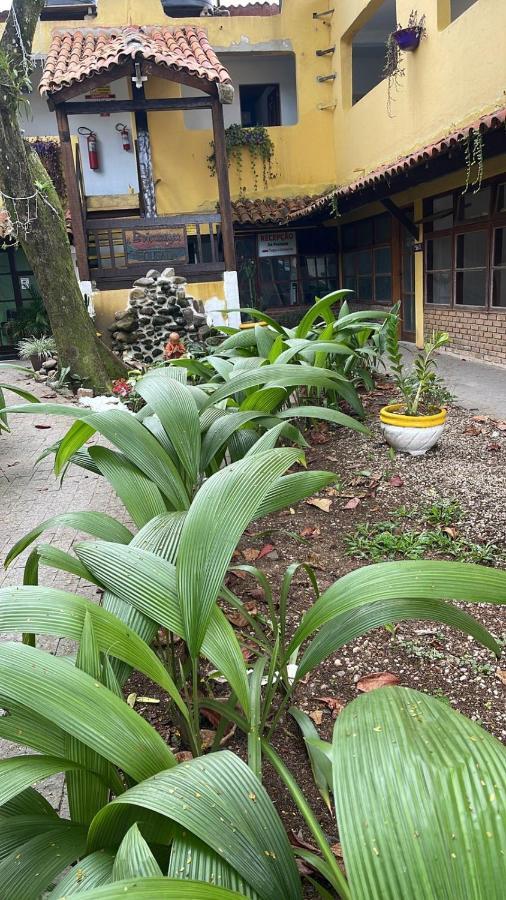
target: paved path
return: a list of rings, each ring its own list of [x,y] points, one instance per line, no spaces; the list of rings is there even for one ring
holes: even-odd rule
[[[61,485],[52,472],[53,455],[36,465],[36,461],[44,449],[59,439],[67,430],[72,420],[64,417],[14,414],[9,418],[10,434],[0,433],[0,586],[22,583],[24,563],[29,551],[22,554],[7,571],[3,567],[5,556],[13,543],[47,518],[63,512],[89,509],[106,512],[125,520],[124,510],[106,482],[98,476],[71,466]],[[96,598],[95,588],[66,573],[42,568],[39,583]],[[21,373],[2,370],[2,381],[17,384],[49,402],[56,403],[68,403],[56,396],[46,387],[37,385]],[[61,528],[44,534],[40,540],[48,543],[53,541],[58,548],[68,551],[74,542],[84,537],[71,530]],[[57,777],[46,782],[44,793],[57,809],[61,807],[63,796],[63,778]],[[37,645],[60,655],[72,648],[70,642],[41,637]],[[20,749],[0,738],[0,758],[18,753]],[[11,405],[20,401],[15,395],[6,393],[7,402]],[[3,635],[2,639],[19,640],[19,635]]]
[[[501,420],[506,420],[506,366],[500,366],[489,363],[463,358],[453,353],[443,352],[438,354],[438,371],[452,393],[456,396],[458,405],[468,410],[489,415],[494,418]],[[404,356],[409,362],[417,352],[413,344],[403,344],[402,348]]]

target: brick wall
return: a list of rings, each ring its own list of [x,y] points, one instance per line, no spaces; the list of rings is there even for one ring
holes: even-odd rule
[[[451,338],[450,349],[455,352],[462,351],[483,360],[495,363],[506,364],[506,312],[483,311],[438,307],[434,307],[426,305],[424,309],[424,318],[425,334],[429,335],[433,329],[448,332]]]

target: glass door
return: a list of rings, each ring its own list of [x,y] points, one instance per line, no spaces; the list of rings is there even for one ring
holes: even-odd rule
[[[21,247],[9,247],[0,251],[0,356],[8,356],[13,354],[20,336],[14,326],[16,321],[23,320],[24,330],[27,334],[35,333],[39,334],[47,330],[45,323],[46,318],[41,299],[39,298],[34,278],[25,255]]]

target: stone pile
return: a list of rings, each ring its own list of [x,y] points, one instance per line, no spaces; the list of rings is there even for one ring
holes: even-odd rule
[[[182,340],[205,341],[211,331],[208,325],[203,304],[186,293],[186,279],[175,275],[173,268],[166,268],[162,272],[152,269],[147,272],[146,276],[135,281],[129,296],[127,309],[115,313],[114,322],[108,327],[111,333],[112,349],[128,362],[144,364],[149,364],[162,360],[164,348],[172,332],[177,332]]]
[[[40,368],[37,372],[37,379],[41,381],[56,379],[58,375],[58,358],[52,357],[44,360],[42,363]]]

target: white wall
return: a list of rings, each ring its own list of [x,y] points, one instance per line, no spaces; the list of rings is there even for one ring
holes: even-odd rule
[[[121,137],[115,130],[116,123],[126,124],[132,137],[132,114],[128,113],[111,114],[107,116],[86,114],[69,117],[71,135],[77,135],[77,131],[80,126],[86,126],[96,131],[100,164],[100,169],[94,171],[89,169],[86,136],[79,136],[86,196],[97,196],[126,194],[132,191],[139,192],[135,153],[132,140],[130,152],[123,151]],[[38,91],[41,69],[37,67],[33,76],[34,89],[30,97],[31,111],[26,115],[22,113],[21,124],[27,136],[57,136],[58,132],[55,114],[49,110],[46,100],[41,97]],[[127,80],[123,79],[111,83],[111,91],[117,99],[129,99]],[[84,95],[74,98],[85,106],[86,102]]]
[[[268,84],[272,83],[280,85],[281,125],[293,125],[297,123],[297,96],[295,66],[295,56],[290,53],[281,54],[275,53],[259,53],[253,52],[229,53],[220,52],[220,59],[231,75],[235,91],[233,104],[223,106],[225,127],[234,124],[241,124],[241,117],[239,88],[241,84]],[[190,129],[212,129],[211,113],[206,110],[184,111],[185,126]],[[201,92],[182,86],[183,96],[201,96]]]

